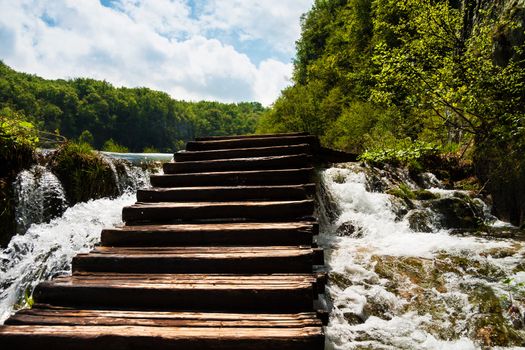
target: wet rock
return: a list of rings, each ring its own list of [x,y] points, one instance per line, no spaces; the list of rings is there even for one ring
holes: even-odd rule
[[[484,346],[522,346],[525,341],[524,336],[515,330],[514,326],[510,320],[504,317],[500,299],[495,294],[489,286],[478,283],[473,285],[462,286],[462,288],[469,296],[469,300],[473,308],[476,312],[475,316],[470,319],[469,324],[469,328],[471,332],[471,336]]]
[[[333,223],[341,213],[341,209],[337,203],[333,195],[327,187],[326,183],[321,178],[316,182],[318,182],[316,194],[316,204],[315,213],[322,223]]]
[[[362,237],[362,230],[358,227],[353,222],[349,221],[343,223],[337,228],[336,233],[337,236],[343,236],[355,238],[359,238]]]
[[[476,228],[482,225],[484,219],[483,210],[469,198],[449,197],[451,198],[443,198],[430,201],[428,208],[440,215],[440,223],[443,228]]]
[[[522,314],[520,309],[515,305],[511,305],[507,310],[507,315],[515,329],[523,329],[524,325],[523,321],[523,314]]]
[[[408,203],[404,200],[397,197],[390,197],[389,200],[391,204],[391,208],[395,215],[396,219],[396,221],[398,221],[402,220],[409,211],[411,209],[413,209],[414,205],[410,202]]]
[[[414,177],[417,184],[421,187],[425,189],[428,189],[434,187],[441,187],[442,185],[441,181],[432,173],[426,172],[422,173],[420,173],[415,175]]]
[[[498,227],[482,226],[475,229],[457,229],[451,230],[450,234],[454,235],[463,236],[477,236],[485,238],[504,239],[512,239],[518,241],[525,241],[525,230],[515,227]]]
[[[419,293],[424,289],[435,289],[440,292],[446,292],[445,282],[441,271],[436,268],[432,259],[428,259],[417,257],[374,256],[370,259],[375,263],[374,270],[379,276],[388,280],[387,285],[387,289],[406,299],[412,298],[415,294]]]
[[[345,312],[344,314],[343,312],[343,316],[350,326],[351,325],[355,325],[364,323],[365,319],[364,321],[361,316],[351,312]]]
[[[496,282],[504,279],[506,275],[504,270],[497,266],[490,263],[484,259],[478,259],[464,255],[452,255],[445,252],[441,252],[436,256],[435,263],[436,267],[441,273],[450,272],[459,275],[470,275],[470,276]]]
[[[386,300],[376,296],[372,295],[367,297],[367,302],[363,308],[363,313],[365,320],[372,316],[375,316],[382,319],[387,320],[391,320],[393,316],[393,306]]]
[[[424,189],[422,190],[417,190],[413,192],[417,200],[429,200],[438,199],[439,197],[439,195]]]
[[[329,281],[337,286],[342,289],[345,289],[353,284],[350,278],[348,278],[345,274],[336,272],[330,272],[329,275]]]
[[[426,210],[422,209],[416,209],[410,211],[406,216],[409,226],[413,231],[420,232],[433,232],[433,218],[431,213]]]

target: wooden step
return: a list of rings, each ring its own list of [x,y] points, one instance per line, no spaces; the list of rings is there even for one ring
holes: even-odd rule
[[[174,161],[178,162],[181,161],[200,161],[207,160],[230,159],[238,158],[259,157],[278,156],[304,154],[312,154],[312,147],[308,144],[302,144],[298,145],[282,146],[269,147],[247,148],[243,148],[223,150],[199,151],[192,152],[186,151],[181,151],[174,154]]]
[[[302,200],[300,201],[263,201],[215,202],[170,202],[148,203],[139,203],[129,206],[123,208],[122,213],[123,221],[127,223],[153,222],[157,223],[180,222],[207,220],[216,220],[229,221],[233,219],[246,220],[257,219],[261,220],[268,219],[278,220],[279,219],[290,219],[306,217],[313,215],[314,207],[314,200]]]
[[[305,132],[296,132],[294,133],[288,133],[266,134],[252,134],[244,135],[222,136],[211,136],[195,138],[195,141],[199,141],[220,140],[236,139],[249,138],[253,138],[276,137],[281,137],[298,136],[302,136],[309,135],[309,133]]]
[[[126,326],[33,326],[0,326],[0,340],[3,349],[33,349],[37,347],[41,349],[66,350],[84,350],[88,349],[121,350],[165,349],[176,350],[210,350],[214,349],[243,350],[264,350],[269,349],[292,350],[320,350],[324,348],[324,337],[321,327],[279,328],[246,328],[174,327]]]
[[[293,328],[323,326],[316,313],[312,312],[285,314],[219,313],[199,312],[134,311],[124,310],[96,310],[68,308],[37,304],[30,309],[23,309],[5,321],[5,325],[67,325],[100,326],[146,326],[169,327],[209,327],[238,328],[245,327],[268,328],[272,327],[279,328]]]
[[[241,171],[223,172],[213,172],[203,173],[152,175],[150,177],[152,186],[157,187],[190,187],[213,186],[246,186],[293,185],[302,185],[311,183],[313,175],[313,168],[302,168],[298,169],[274,170]]]
[[[89,253],[79,254],[73,258],[73,273],[82,272],[158,273],[226,273],[230,274],[281,273],[312,273],[312,265],[322,265],[319,260],[318,255],[322,250],[305,247],[285,247],[275,246],[273,247],[154,247],[146,248],[98,247]]]
[[[308,222],[285,222],[281,223],[215,223],[163,225],[135,226],[127,226],[102,230],[101,245],[108,246],[193,246],[199,245],[204,246],[246,246],[299,245],[311,245],[313,235],[318,235],[318,225]]]
[[[303,144],[308,144],[314,147],[318,146],[318,140],[315,136],[307,135],[301,135],[297,136],[290,136],[284,137],[276,136],[272,137],[228,139],[203,141],[190,141],[186,143],[186,151],[198,151],[221,150],[227,149],[248,148],[268,147],[279,146],[285,146]]]
[[[261,157],[241,158],[231,159],[209,160],[200,161],[176,162],[163,163],[164,174],[191,173],[240,170],[242,171],[249,170],[268,170],[279,169],[302,168],[311,167],[312,163],[312,156],[305,154],[300,154],[296,155],[292,155]]]
[[[316,276],[312,274],[231,275],[201,274],[147,274],[99,273],[79,273],[72,276],[57,277],[51,281],[39,283],[34,292],[34,300],[39,303],[65,306],[99,308],[156,309],[179,311],[241,312],[301,312],[311,310],[315,298],[319,289]]]
[[[137,201],[142,202],[166,202],[181,201],[185,202],[200,201],[251,201],[260,200],[303,200],[314,194],[315,190],[315,184],[300,185],[264,186],[229,186],[207,187],[190,187],[168,188],[151,188],[137,191]]]

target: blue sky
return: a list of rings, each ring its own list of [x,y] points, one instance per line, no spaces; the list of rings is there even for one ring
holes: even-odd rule
[[[17,70],[36,74],[48,78],[89,77],[106,80],[117,86],[144,86],[168,92],[173,98],[191,100],[217,100],[226,102],[257,101],[269,106],[278,96],[280,91],[290,83],[296,41],[300,34],[300,16],[312,6],[312,0],[18,0],[0,0],[0,59]]]

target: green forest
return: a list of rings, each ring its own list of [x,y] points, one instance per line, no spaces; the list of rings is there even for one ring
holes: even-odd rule
[[[172,98],[166,93],[144,88],[116,88],[107,82],[81,78],[70,80],[48,80],[32,75],[16,72],[0,61],[0,118],[7,120],[18,120],[31,123],[39,130],[63,136],[68,139],[91,144],[94,148],[112,151],[153,151],[170,152],[183,148],[185,142],[199,136],[211,136],[253,133],[260,114],[266,110],[259,102],[249,102],[230,104],[203,101],[197,102],[178,101]]]
[[[270,111],[265,113],[258,126],[258,132],[306,131],[319,136],[323,145],[360,154],[363,160],[394,160],[409,161],[429,152],[437,152],[446,157],[456,157],[465,162],[471,162],[484,187],[493,194],[498,214],[516,224],[523,223],[525,218],[525,9],[522,2],[514,0],[452,0],[448,1],[394,0],[316,0],[313,7],[302,19],[302,33],[297,45],[292,86],[284,90]]]

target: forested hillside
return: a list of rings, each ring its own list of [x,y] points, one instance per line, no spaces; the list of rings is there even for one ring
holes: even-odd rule
[[[116,88],[107,82],[88,79],[60,80],[48,80],[32,75],[17,72],[0,62],[0,117],[14,117],[32,122],[41,130],[59,134],[69,138],[91,143],[97,149],[105,148],[114,149],[120,145],[132,151],[140,152],[145,149],[169,152],[182,148],[184,142],[199,136],[253,133],[259,116],[265,109],[261,104],[254,102],[227,104],[216,102],[188,102],[175,100],[165,93],[145,88]]]
[[[302,18],[302,36],[298,42],[292,86],[284,90],[272,109],[262,118],[258,127],[260,131],[307,131],[320,136],[324,145],[364,154],[367,159],[385,155],[416,156],[428,149],[457,154],[464,159],[473,160],[479,176],[494,195],[500,214],[515,223],[523,223],[525,219],[525,47],[525,4],[520,0],[454,0],[446,1],[406,0],[316,0],[311,11]]]

